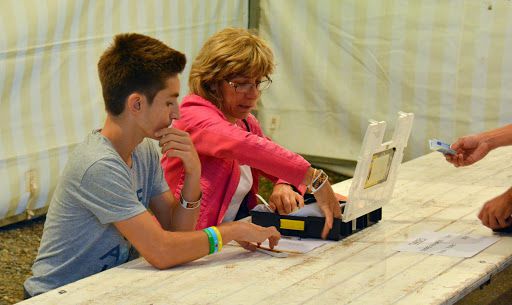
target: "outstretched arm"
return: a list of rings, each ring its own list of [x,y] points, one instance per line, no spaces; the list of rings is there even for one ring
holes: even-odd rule
[[[451,148],[455,150],[457,154],[453,156],[447,155],[446,160],[457,167],[470,165],[484,158],[491,150],[501,146],[512,145],[512,124],[503,127],[473,135],[471,135],[459,138],[456,142],[451,145]]]
[[[326,238],[333,224],[334,217],[341,218],[341,210],[337,199],[331,186],[329,181],[327,179],[324,184],[319,187],[314,193],[315,198],[320,208],[324,214],[326,219],[323,231],[322,232],[322,238]],[[321,171],[310,167],[307,172],[302,182],[304,184],[309,186],[318,182],[317,179],[321,179]]]
[[[152,265],[159,269],[164,269],[200,258],[209,253],[209,243],[207,234],[202,231],[178,232],[170,232],[162,229],[153,219],[149,212],[145,212],[126,220],[113,223],[121,234],[130,241],[144,258]],[[279,232],[273,227],[261,227],[250,223],[240,222],[231,222],[217,226],[224,244],[234,240],[253,243],[260,243],[268,239],[269,243],[272,248],[277,244],[280,238]]]

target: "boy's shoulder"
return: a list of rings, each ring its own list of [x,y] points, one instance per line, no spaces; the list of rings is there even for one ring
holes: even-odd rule
[[[74,148],[67,161],[66,165],[62,174],[62,178],[73,180],[77,179],[81,180],[83,178],[87,171],[94,167],[98,170],[98,165],[103,164],[107,167],[115,166],[116,167],[124,167],[124,162],[108,140],[96,131],[88,134],[85,139]]]
[[[88,134],[84,141],[75,147],[68,161],[68,166],[72,167],[74,171],[83,172],[85,171],[93,165],[98,163],[112,166],[127,167],[126,163],[122,159],[109,140],[97,131],[93,131],[92,133]],[[156,145],[153,140],[146,138],[135,148],[132,156],[146,163],[156,161],[159,165],[159,160],[160,156]]]

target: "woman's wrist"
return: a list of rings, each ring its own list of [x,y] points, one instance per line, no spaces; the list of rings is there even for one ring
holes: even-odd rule
[[[315,173],[317,170],[315,168],[311,167],[309,167],[306,173],[302,182],[302,184],[306,185],[310,185],[314,178]]]
[[[274,191],[277,188],[286,188],[293,189],[292,185],[291,185],[288,183],[283,182],[279,182],[274,185]]]
[[[320,190],[322,188],[323,188],[326,183],[329,183],[327,174],[322,170],[320,169],[315,169],[311,167],[310,168],[307,173],[308,174],[305,175],[310,177],[304,179],[308,192],[313,194]]]

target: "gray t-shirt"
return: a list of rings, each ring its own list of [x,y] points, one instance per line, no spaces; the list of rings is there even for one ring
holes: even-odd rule
[[[68,161],[51,200],[37,257],[32,268],[33,276],[27,279],[24,285],[28,293],[33,296],[124,263],[129,259],[130,244],[119,232],[112,223],[128,219],[146,211],[151,198],[168,190],[159,161],[160,157],[156,146],[151,140],[146,139],[138,145],[132,154],[133,163],[131,168],[124,162],[108,140],[96,130],[89,135],[84,142],[77,146]]]

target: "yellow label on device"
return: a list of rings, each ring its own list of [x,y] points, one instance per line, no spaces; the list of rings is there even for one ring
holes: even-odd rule
[[[280,228],[282,229],[295,230],[300,231],[304,231],[304,221],[297,220],[281,219],[280,220]]]

